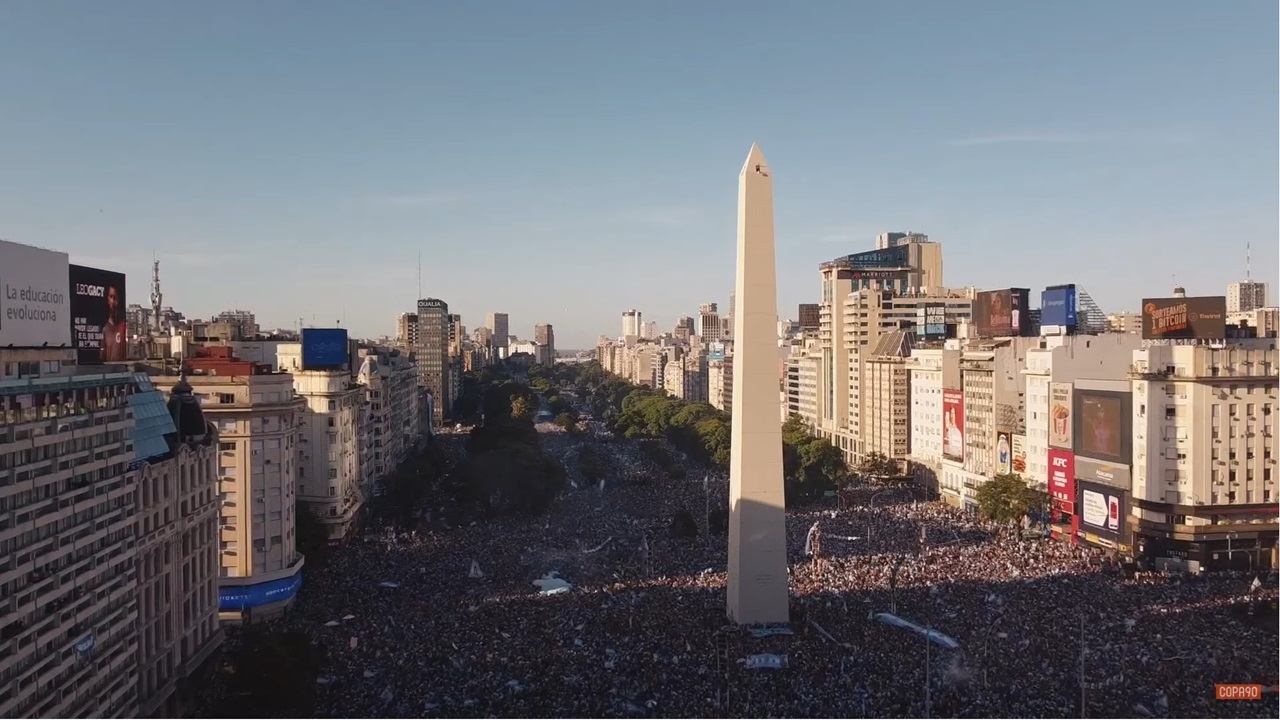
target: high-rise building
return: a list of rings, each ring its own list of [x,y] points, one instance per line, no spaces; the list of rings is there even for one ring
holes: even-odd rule
[[[397,324],[397,333],[396,338],[397,346],[407,351],[413,351],[416,347],[418,343],[418,317],[416,313],[403,313],[398,317]]]
[[[448,319],[448,355],[452,358],[461,356],[462,349],[465,336],[465,327],[462,322],[462,317],[458,314],[449,314]]]
[[[915,347],[906,363],[910,377],[910,458],[913,474],[931,494],[938,494],[944,454],[943,435],[945,413],[943,399],[944,388],[960,388],[959,349],[940,347]],[[959,495],[955,494],[950,499],[952,504],[959,505]]]
[[[1249,311],[1266,306],[1266,283],[1247,281],[1229,283],[1227,290],[1227,312],[1231,313]]]
[[[509,341],[509,321],[507,313],[490,312],[487,318],[487,326],[491,333],[491,340],[493,348],[507,348]]]
[[[876,250],[882,250],[909,244],[914,243],[925,243],[929,242],[927,235],[911,232],[887,232],[878,234],[876,238]]]
[[[298,455],[298,499],[325,528],[329,542],[343,542],[356,528],[359,513],[364,501],[360,485],[362,479],[359,462],[360,441],[358,420],[365,390],[355,383],[348,370],[297,370],[292,371],[295,394],[304,402],[300,426],[301,443]]]
[[[635,309],[622,312],[622,337],[640,336],[640,330],[642,322],[642,313]]]
[[[820,326],[820,304],[802,303],[798,305],[798,323],[801,331],[817,331]]]
[[[866,393],[862,400],[862,437],[864,454],[879,453],[892,460],[906,460],[910,449],[910,379],[907,362],[916,340],[911,331],[897,330],[883,335],[867,354],[864,367],[866,372]]]
[[[360,365],[355,381],[364,388],[367,408],[368,434],[362,427],[361,437],[372,437],[371,452],[362,451],[362,459],[367,456],[369,460],[368,467],[362,462],[361,474],[368,498],[368,485],[388,475],[411,456],[419,440],[419,417],[416,369],[408,357],[397,350],[381,348],[363,348],[359,351]]]
[[[1140,313],[1134,312],[1111,313],[1106,316],[1109,333],[1119,333],[1140,336],[1142,329],[1142,317]]]
[[[217,489],[220,500],[217,563],[220,618],[225,621],[250,621],[279,615],[292,603],[301,584],[304,559],[297,549],[295,512],[298,500],[298,459],[303,401],[295,394],[292,374],[273,371],[267,365],[237,359],[230,348],[212,347],[185,361],[189,372],[184,379],[207,419],[218,430]],[[172,395],[183,379],[175,376],[156,376],[153,381]]]
[[[653,340],[658,338],[659,333],[658,329],[658,325],[656,321],[646,321],[641,324],[640,338],[644,339]]]
[[[733,365],[732,354],[721,358],[709,360],[707,364],[707,376],[708,388],[707,395],[709,404],[726,413],[732,413]]]
[[[539,324],[535,326],[535,336],[534,341],[544,348],[545,358],[541,361],[545,364],[549,364],[553,363],[556,356],[555,352],[554,331],[552,324]]]
[[[417,347],[415,353],[419,376],[419,387],[423,388],[432,396],[431,413],[432,430],[442,427],[449,401],[449,346],[449,316],[447,302],[434,298],[419,299],[418,306],[419,330]],[[493,328],[495,346],[505,348],[507,344],[507,315],[500,313],[491,313],[491,321],[499,327]]]
[[[235,309],[223,311],[213,318],[210,324],[219,323],[225,323],[237,328],[239,339],[252,339],[258,335],[259,329],[254,313],[248,310]]]
[[[696,322],[695,334],[702,337],[704,343],[717,342],[722,339],[722,326],[716,303],[708,303],[700,306]]]

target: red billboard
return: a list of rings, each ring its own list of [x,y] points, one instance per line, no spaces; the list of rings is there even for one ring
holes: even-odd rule
[[[958,389],[943,389],[943,455],[948,459],[959,462],[963,462],[964,456],[964,408],[963,392]]]
[[[1073,451],[1051,448],[1048,451],[1048,490],[1055,507],[1064,512],[1073,514],[1073,508],[1075,496],[1074,458]]]

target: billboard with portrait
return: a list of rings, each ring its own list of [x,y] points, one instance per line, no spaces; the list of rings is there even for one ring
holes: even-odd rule
[[[1012,434],[1007,432],[997,432],[996,451],[996,471],[998,475],[1010,474],[1013,470]]]
[[[1148,298],[1143,300],[1142,311],[1142,338],[1147,339],[1221,339],[1226,338],[1226,296]]]
[[[1131,393],[1084,389],[1077,387],[1073,391],[1074,407],[1073,435],[1075,455],[1127,465],[1132,462],[1131,450],[1132,444]]]
[[[943,389],[943,427],[942,432],[944,457],[953,461],[962,462],[964,458],[964,407],[963,392],[958,389]]]
[[[302,370],[324,370],[347,369],[349,365],[347,330],[343,328],[303,328],[301,332]]]
[[[1077,300],[1076,287],[1072,284],[1049,287],[1042,291],[1041,300],[1041,326],[1049,325],[1060,326],[1073,330],[1077,325]]]
[[[79,365],[126,361],[129,335],[126,318],[126,276],[121,273],[73,264],[69,266],[70,312],[70,328],[72,344],[76,349]]]
[[[1080,509],[1079,516],[1080,532],[1092,534],[1116,544],[1124,543],[1127,511],[1127,492],[1116,488],[1084,480],[1077,481],[1079,496],[1078,500]]]
[[[1049,494],[1055,506],[1064,512],[1071,513],[1074,501],[1075,485],[1074,456],[1070,450],[1066,450],[1050,448],[1048,452],[1048,488]]]
[[[1073,385],[1069,382],[1051,382],[1049,386],[1049,419],[1048,446],[1066,449],[1073,449]]]
[[[1004,337],[1025,335],[1030,326],[1030,321],[1028,301],[1029,290],[1022,288],[977,292],[972,305],[972,323],[976,336],[984,338]]]
[[[68,294],[68,254],[0,240],[0,346],[29,347],[47,347],[70,346],[70,300]]]

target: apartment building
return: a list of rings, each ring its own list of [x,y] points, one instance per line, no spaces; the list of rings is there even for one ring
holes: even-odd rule
[[[726,413],[732,413],[733,361],[733,356],[729,355],[707,361],[708,402],[713,406]]]
[[[330,543],[342,543],[355,531],[364,499],[360,486],[359,445],[359,416],[365,390],[355,383],[346,370],[298,370],[293,373],[294,393],[302,400],[303,408],[300,424],[300,446],[297,482],[297,498],[325,528]]]
[[[415,365],[399,351],[375,348],[364,348],[359,351],[360,365],[355,381],[364,389],[364,404],[367,422],[361,426],[361,476],[366,498],[375,483],[411,456],[419,439],[418,419],[419,415]]]
[[[862,449],[865,454],[879,453],[890,459],[900,461],[906,460],[910,450],[910,375],[907,363],[914,346],[915,336],[910,330],[898,330],[883,335],[867,355],[864,364],[866,393],[862,398],[861,418]]]
[[[910,444],[909,457],[913,473],[930,493],[936,495],[941,492],[940,481],[944,457],[943,435],[944,421],[943,388],[960,388],[959,356],[961,351],[956,347],[924,347],[913,348],[905,366],[909,374],[910,403]],[[959,492],[952,495],[952,504],[959,504]]]
[[[1135,312],[1110,313],[1106,317],[1109,332],[1134,335],[1141,335],[1142,327],[1142,317],[1141,313]]]
[[[416,313],[401,313],[397,320],[397,331],[396,338],[397,346],[409,353],[418,346],[418,317]]]
[[[304,402],[295,392],[292,374],[272,371],[268,366],[237,359],[228,349],[205,348],[203,355],[187,360],[187,377],[157,376],[152,380],[172,397],[177,387],[187,383],[206,417],[218,431],[217,489],[220,499],[218,526],[219,611],[222,621],[251,621],[276,616],[291,604],[301,584],[304,559],[297,549],[295,512],[298,498],[300,434]]]
[[[1133,414],[1133,462],[1132,495],[1136,549],[1145,555],[1197,562],[1204,566],[1264,567],[1276,565],[1277,505],[1276,433],[1278,362],[1275,339],[1241,340],[1218,347],[1203,345],[1162,345],[1134,351],[1131,371]]]

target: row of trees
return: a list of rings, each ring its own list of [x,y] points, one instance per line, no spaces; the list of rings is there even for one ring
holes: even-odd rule
[[[730,416],[706,403],[691,403],[633,383],[603,371],[596,362],[560,365],[549,381],[563,387],[571,386],[589,405],[594,413],[619,437],[665,439],[696,463],[725,472],[729,466],[732,434]],[[813,436],[799,418],[792,418],[783,427],[784,478],[788,502],[805,502],[837,489],[850,476],[842,455],[828,440]]]

